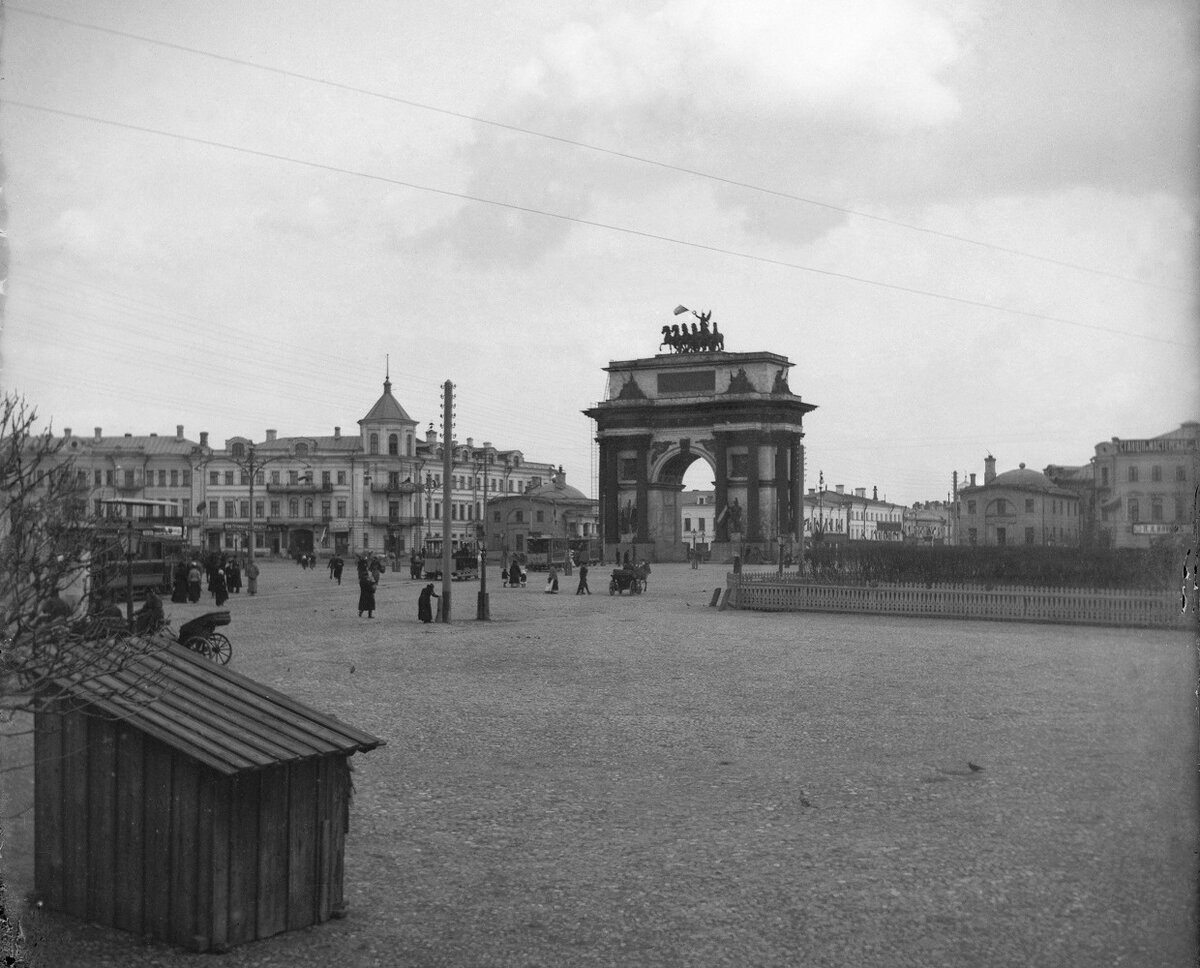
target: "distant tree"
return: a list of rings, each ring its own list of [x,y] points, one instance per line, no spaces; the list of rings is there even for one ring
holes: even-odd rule
[[[69,686],[73,701],[84,703],[107,697],[140,705],[157,697],[154,687],[143,675],[124,674],[136,659],[164,647],[164,639],[129,635],[120,619],[105,621],[89,614],[89,569],[98,551],[102,555],[110,549],[97,548],[96,523],[87,506],[87,483],[79,479],[63,438],[55,438],[51,431],[36,432],[37,412],[18,396],[6,395],[0,405],[0,720],[11,722],[18,714],[36,711],[39,705]]]

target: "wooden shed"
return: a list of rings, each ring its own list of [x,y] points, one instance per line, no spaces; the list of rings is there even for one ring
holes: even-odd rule
[[[46,906],[87,920],[198,950],[218,950],[343,915],[343,859],[352,790],[349,756],[382,745],[383,741],[174,644],[162,652],[137,658],[111,676],[103,688],[58,682],[45,711],[37,715],[35,741],[35,887]]]

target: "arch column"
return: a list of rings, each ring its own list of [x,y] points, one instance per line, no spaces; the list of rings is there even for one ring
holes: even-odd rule
[[[650,434],[635,437],[637,461],[636,496],[635,504],[637,509],[635,539],[638,543],[646,543],[649,539],[648,521],[649,517],[649,458]]]
[[[714,540],[718,542],[729,542],[728,516],[724,513],[728,503],[728,480],[727,482],[729,432],[716,431],[714,435],[714,459],[715,467],[714,500],[715,511]]]
[[[760,490],[761,484],[760,463],[762,447],[760,432],[751,430],[743,432],[740,439],[747,445],[747,479],[746,538],[747,542],[758,542],[763,540],[761,525],[761,499]]]
[[[619,543],[618,497],[619,497],[617,440],[610,438],[601,438],[599,443],[600,447],[600,487],[602,498],[601,514],[602,526],[602,539],[605,543],[614,544]]]

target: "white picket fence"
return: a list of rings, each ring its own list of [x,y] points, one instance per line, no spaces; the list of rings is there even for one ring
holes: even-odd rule
[[[1136,627],[1186,628],[1197,623],[1196,597],[1193,590],[1189,603],[1184,601],[1182,589],[1177,592],[1029,587],[929,586],[917,584],[835,585],[816,583],[770,572],[754,573],[727,574],[730,606],[751,610],[847,612],[875,614]]]

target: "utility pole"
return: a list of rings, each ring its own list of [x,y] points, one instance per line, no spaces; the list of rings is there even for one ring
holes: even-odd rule
[[[451,564],[452,560],[451,545],[451,507],[452,493],[451,489],[453,465],[453,383],[447,379],[443,386],[443,501],[442,530],[443,545],[442,554],[442,623],[448,623],[451,619]]]
[[[480,584],[477,601],[477,620],[486,621],[490,620],[490,612],[486,581],[487,571],[486,544],[487,499],[488,489],[487,465],[486,461],[482,464],[483,474],[483,502],[480,519],[477,523],[477,533],[480,537],[479,544],[479,550]]]

